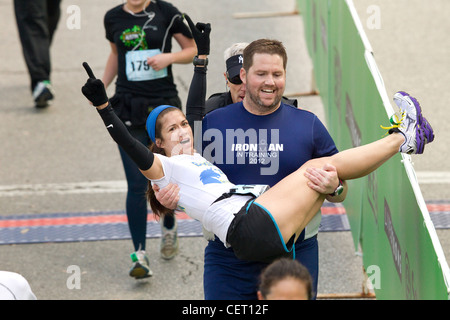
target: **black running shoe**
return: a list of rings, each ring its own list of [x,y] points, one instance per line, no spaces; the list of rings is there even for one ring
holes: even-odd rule
[[[52,88],[50,81],[42,81],[38,83],[33,91],[33,98],[35,102],[35,107],[40,109],[41,108],[45,108],[49,105],[49,101],[53,99],[54,97],[53,91]]]

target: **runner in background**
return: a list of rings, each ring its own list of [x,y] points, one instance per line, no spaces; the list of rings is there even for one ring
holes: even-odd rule
[[[17,25],[25,61],[31,81],[31,89],[32,95],[36,108],[45,108],[49,105],[49,101],[55,98],[51,82],[51,60],[50,49],[55,32],[61,15],[60,4],[61,0],[35,0],[31,1],[25,0],[14,0],[14,7]]]
[[[161,104],[170,104],[181,109],[182,105],[180,101],[172,72],[172,63],[191,63],[197,51],[195,44],[189,29],[183,22],[183,18],[177,8],[165,1],[130,0],[113,8],[107,12],[104,18],[106,37],[111,47],[102,80],[107,88],[116,77],[115,94],[110,100],[114,110],[133,136],[145,145],[150,145],[150,140],[145,129],[145,122],[150,111]],[[134,248],[132,256],[133,264],[129,274],[138,280],[152,275],[146,250],[147,204],[146,198],[147,181],[127,154],[119,147],[128,185],[126,204],[126,211]],[[177,221],[171,216],[161,220],[162,236],[160,252],[163,259],[171,259],[178,253]],[[181,51],[172,52],[172,38],[180,45]]]

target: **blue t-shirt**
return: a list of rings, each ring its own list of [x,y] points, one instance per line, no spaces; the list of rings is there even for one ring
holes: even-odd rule
[[[338,152],[333,140],[320,120],[311,112],[299,109],[283,103],[276,111],[269,115],[259,116],[248,113],[241,102],[211,111],[205,116],[202,123],[203,156],[216,165],[226,174],[231,182],[237,184],[267,184],[272,186],[297,169],[307,161],[313,158],[333,155]],[[204,285],[205,299],[256,299],[259,279],[262,269],[268,264],[244,261],[237,259],[231,248],[226,248],[217,238],[215,242],[210,240],[205,250]],[[298,241],[295,245],[296,259],[307,267],[313,279],[313,289],[317,292],[318,262],[318,251],[317,240]]]
[[[338,152],[334,142],[323,124],[316,115],[308,111],[299,109],[282,103],[276,111],[268,115],[260,116],[249,113],[244,107],[242,101],[210,112],[204,117],[202,125],[203,156],[222,170],[233,184],[267,184],[272,186],[288,175],[296,170],[308,160],[319,157],[330,156]]]

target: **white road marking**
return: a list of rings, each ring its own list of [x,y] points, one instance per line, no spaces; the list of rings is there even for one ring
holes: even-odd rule
[[[65,183],[35,184],[0,185],[0,197],[4,197],[25,196],[29,195],[38,196],[43,196],[55,194],[57,195],[78,194],[109,193],[122,193],[127,191],[127,184],[125,180],[120,180],[116,181],[103,181],[87,182]]]
[[[418,171],[416,173],[419,184],[450,184],[450,172],[438,171]]]
[[[64,183],[32,184],[0,185],[0,197],[9,197],[33,195],[34,196],[59,195],[84,194],[103,193],[123,193],[127,191],[127,182],[124,180],[117,180],[115,181],[102,181],[86,182]],[[450,184],[450,172],[428,171],[420,171],[416,173],[419,184]]]

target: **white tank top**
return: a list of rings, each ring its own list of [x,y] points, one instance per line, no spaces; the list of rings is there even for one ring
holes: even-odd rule
[[[211,206],[213,202],[223,194],[228,192],[234,186],[223,172],[200,155],[200,154],[196,153],[193,155],[179,155],[168,157],[156,154],[163,164],[164,177],[157,180],[151,180],[152,184],[156,184],[162,189],[170,183],[177,184],[180,189],[179,193],[180,197],[178,204],[178,209],[182,210],[192,218],[200,221],[207,230],[212,232],[217,235],[224,244],[226,244],[226,235],[229,226],[234,217],[233,214],[237,212],[250,198],[249,196],[234,196]]]

